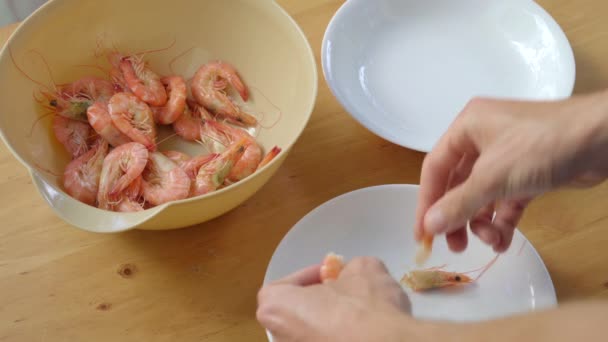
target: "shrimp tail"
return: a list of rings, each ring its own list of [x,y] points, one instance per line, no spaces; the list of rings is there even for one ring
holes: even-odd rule
[[[282,149],[277,146],[276,146],[271,149],[271,150],[263,159],[258,166],[257,169],[258,170],[262,168],[271,162],[282,150]]]

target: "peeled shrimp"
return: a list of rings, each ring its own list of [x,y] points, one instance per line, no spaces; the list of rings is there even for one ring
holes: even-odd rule
[[[151,151],[156,151],[156,128],[153,117],[153,114],[149,106],[134,95],[127,93],[117,93],[111,97],[108,107],[110,115],[114,124],[119,130],[133,141],[142,144]]]
[[[333,253],[329,253],[324,259],[322,265],[320,269],[320,280],[324,283],[330,280],[336,280],[341,272],[344,266],[343,257],[339,255]]]
[[[224,182],[227,176],[230,172],[235,163],[239,160],[245,151],[247,144],[246,139],[242,139],[231,146],[219,156],[215,158],[210,162],[200,168],[195,181],[193,192],[195,196],[207,194],[218,189]]]
[[[243,179],[255,172],[262,159],[262,149],[253,137],[248,133],[243,130],[226,125],[214,120],[206,120],[203,126],[202,135],[208,134],[213,137],[213,139],[221,142],[227,146],[235,142],[239,139],[243,139],[247,142],[247,146],[243,155],[236,163],[231,170],[227,178],[228,181],[234,183]]]
[[[183,114],[186,107],[186,84],[183,78],[179,76],[170,76],[161,78],[161,82],[166,88],[168,95],[168,102],[162,107],[152,107],[154,114],[155,122],[164,125],[168,125],[173,123]]]
[[[202,122],[200,116],[196,114],[186,105],[184,112],[173,124],[173,128],[176,134],[186,140],[191,141],[196,141],[200,138],[201,134]]]
[[[87,109],[87,114],[88,120],[90,124],[96,132],[113,146],[115,147],[131,142],[131,139],[122,133],[114,124],[108,111],[108,106],[107,102],[97,101]]]
[[[140,57],[134,56],[127,56],[120,59],[119,66],[124,78],[124,80],[131,91],[140,99],[148,104],[158,107],[163,106],[167,103],[167,93],[158,75],[150,69]]]
[[[122,192],[135,180],[141,175],[147,164],[149,154],[145,146],[136,142],[131,142],[117,147],[108,154],[103,163],[100,180],[99,189],[97,197],[99,208],[110,210],[119,203]]]
[[[155,152],[150,154],[148,163],[142,175],[143,177],[142,187],[144,199],[152,205],[160,205],[172,201],[184,199],[188,197],[190,192],[191,182],[190,178],[186,175],[185,171],[163,154],[158,152]]]
[[[88,151],[88,140],[91,135],[92,128],[89,124],[79,121],[66,118],[62,116],[57,115],[53,117],[53,129],[55,136],[71,155],[72,159],[77,158]]]
[[[103,164],[109,147],[106,141],[100,139],[89,151],[70,162],[65,169],[63,177],[63,184],[67,193],[74,198],[88,205],[94,206],[96,201]]]
[[[221,62],[213,62],[202,66],[198,69],[193,78],[191,85],[192,95],[198,103],[206,108],[213,114],[222,116],[234,123],[239,125],[252,126],[257,124],[257,120],[254,116],[243,111],[226,95],[224,91],[228,84],[232,85],[238,92],[243,100],[247,101],[249,96],[247,88],[239,77],[236,71],[231,65]]]

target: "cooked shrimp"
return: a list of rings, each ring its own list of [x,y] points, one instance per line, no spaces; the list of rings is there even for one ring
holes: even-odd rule
[[[168,95],[168,102],[162,107],[152,107],[154,114],[155,122],[159,124],[166,125],[174,123],[184,112],[186,105],[186,84],[183,78],[179,76],[171,76],[167,77],[163,77],[161,81],[166,88]]]
[[[185,171],[189,178],[193,181],[195,180],[200,169],[202,167],[221,155],[213,153],[208,155],[194,157],[180,165],[184,171]]]
[[[114,92],[113,85],[109,81],[92,77],[86,77],[64,86],[58,87],[58,90],[54,92],[43,91],[41,92],[48,102],[45,108],[49,109],[56,114],[70,119],[87,122],[87,109],[95,102],[99,100],[103,101],[109,99]]]
[[[159,76],[148,67],[141,57],[135,56],[125,56],[121,58],[119,65],[126,83],[131,91],[140,99],[148,104],[158,107],[166,105],[167,100],[167,93],[161,81]]]
[[[246,139],[242,139],[231,146],[218,157],[215,158],[210,162],[200,168],[195,181],[193,192],[194,196],[203,195],[216,190],[223,184],[227,176],[230,172],[235,163],[239,160],[245,151],[247,144]]]
[[[197,141],[201,137],[201,133],[202,123],[200,116],[195,114],[188,106],[186,106],[184,112],[173,124],[173,128],[176,134],[186,140],[193,141]]]
[[[271,150],[262,160],[258,166],[257,169],[260,169],[270,163],[282,150],[282,149],[276,146],[271,149]]]
[[[247,146],[243,155],[233,167],[227,177],[227,181],[234,183],[243,179],[255,172],[262,159],[262,149],[253,137],[248,133],[243,130],[226,125],[214,120],[205,120],[202,130],[202,136],[207,135],[211,136],[213,140],[219,141],[226,146],[231,145],[239,139],[243,139],[247,142]]]
[[[168,151],[163,151],[162,153],[167,157],[170,159],[179,166],[181,167],[184,163],[188,162],[191,158],[191,157],[184,153],[178,151],[170,150]]]
[[[79,121],[66,118],[62,116],[57,115],[53,117],[53,129],[55,136],[71,155],[72,159],[75,159],[88,151],[88,140],[91,135],[92,128],[89,124]]]
[[[432,235],[428,235],[423,238],[422,244],[419,248],[415,258],[415,261],[418,266],[420,266],[426,262],[430,256],[432,252],[432,247],[434,238]]]
[[[134,95],[127,93],[117,93],[111,97],[108,107],[109,112],[113,122],[118,129],[133,141],[142,144],[151,151],[156,151],[156,127],[154,121],[152,112],[149,106]]]
[[[144,210],[143,206],[140,200],[142,197],[142,176],[140,175],[125,189],[121,195],[119,202],[116,206],[115,210],[118,212],[135,212]]]
[[[481,271],[479,275],[474,279],[468,276],[467,274],[478,270],[463,273],[443,271],[441,267],[436,267],[420,270],[412,271],[402,277],[401,284],[405,285],[416,291],[420,291],[436,289],[472,283],[477,280],[495,263],[499,256],[497,254],[489,263],[480,269]]]
[[[100,139],[89,151],[70,162],[65,169],[63,177],[63,184],[67,193],[74,198],[88,205],[94,206],[98,192],[102,167],[109,148],[108,143]]]
[[[88,121],[95,131],[99,135],[106,140],[113,146],[116,147],[131,142],[132,140],[121,132],[114,124],[108,111],[108,102],[97,101],[87,109],[87,113]]]
[[[322,265],[320,269],[320,280],[324,283],[330,280],[336,280],[338,277],[344,266],[343,257],[339,255],[333,253],[329,253],[324,259]]]
[[[172,201],[184,199],[188,197],[190,192],[191,182],[190,178],[186,175],[185,171],[163,154],[158,152],[155,152],[150,154],[148,163],[142,175],[143,177],[142,187],[144,199],[152,205],[160,205]]]
[[[111,209],[119,202],[121,193],[135,180],[140,176],[145,168],[148,161],[148,151],[144,145],[136,142],[132,142],[118,146],[106,156],[101,173],[99,189],[97,197],[99,208],[104,209]]]
[[[250,126],[257,125],[257,120],[254,116],[243,111],[225,94],[224,89],[230,84],[237,90],[244,101],[248,101],[248,90],[239,77],[235,69],[227,63],[219,62],[213,62],[202,66],[198,69],[193,78],[191,85],[192,95],[198,103],[206,108],[213,114],[223,116],[227,119],[236,124]]]

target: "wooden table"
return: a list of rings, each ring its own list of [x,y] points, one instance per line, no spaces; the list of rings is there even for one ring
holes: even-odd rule
[[[100,340],[120,341],[159,340],[184,341],[265,341],[264,332],[255,320],[256,293],[262,282],[267,264],[275,248],[289,228],[313,208],[336,196],[359,188],[390,183],[418,183],[423,154],[396,146],[373,135],[353,120],[331,95],[321,77],[317,106],[308,127],[279,172],[260,192],[236,210],[214,221],[187,229],[165,232],[134,231],[118,235],[101,235],[84,232],[67,225],[55,215],[35,190],[26,171],[2,144],[0,148],[0,220],[4,224],[0,234],[0,341],[32,341],[55,340],[85,341]],[[608,296],[608,184],[586,191],[552,193],[534,202],[525,215],[520,228],[539,251],[553,278],[560,301]],[[600,0],[543,0],[539,1],[563,26],[574,48],[577,62],[577,93],[600,89],[608,84],[608,3]],[[280,4],[296,19],[307,35],[318,59],[323,33],[330,19],[343,0],[281,0]],[[0,30],[0,45],[13,30],[12,26]]]

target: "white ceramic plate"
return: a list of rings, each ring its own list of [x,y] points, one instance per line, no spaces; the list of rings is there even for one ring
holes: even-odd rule
[[[387,140],[405,147],[425,152],[429,152],[455,117],[472,97],[479,96],[524,99],[558,99],[572,95],[575,78],[575,64],[572,50],[564,33],[550,15],[532,0],[373,0],[348,0],[338,11],[327,28],[322,47],[322,61],[324,74],[332,92],[350,114],[371,131]]]
[[[331,200],[312,211],[297,223],[281,241],[268,266],[264,283],[274,281],[300,269],[320,262],[326,254],[331,251],[341,254],[347,259],[359,256],[373,256],[382,260],[397,281],[407,272],[415,268],[414,258],[417,246],[413,238],[414,215],[417,201],[418,185],[385,185],[351,192]],[[541,259],[533,247],[520,232],[516,231],[513,243],[508,252],[500,256],[495,263],[476,283],[462,287],[424,293],[415,293],[404,287],[410,298],[413,316],[422,319],[460,321],[480,321],[552,307],[557,303],[552,281]],[[449,251],[444,238],[437,238],[432,256],[425,267],[447,264],[446,269],[460,272],[477,269],[488,263],[496,254],[473,235],[469,234],[469,246],[463,254],[456,254]]]

